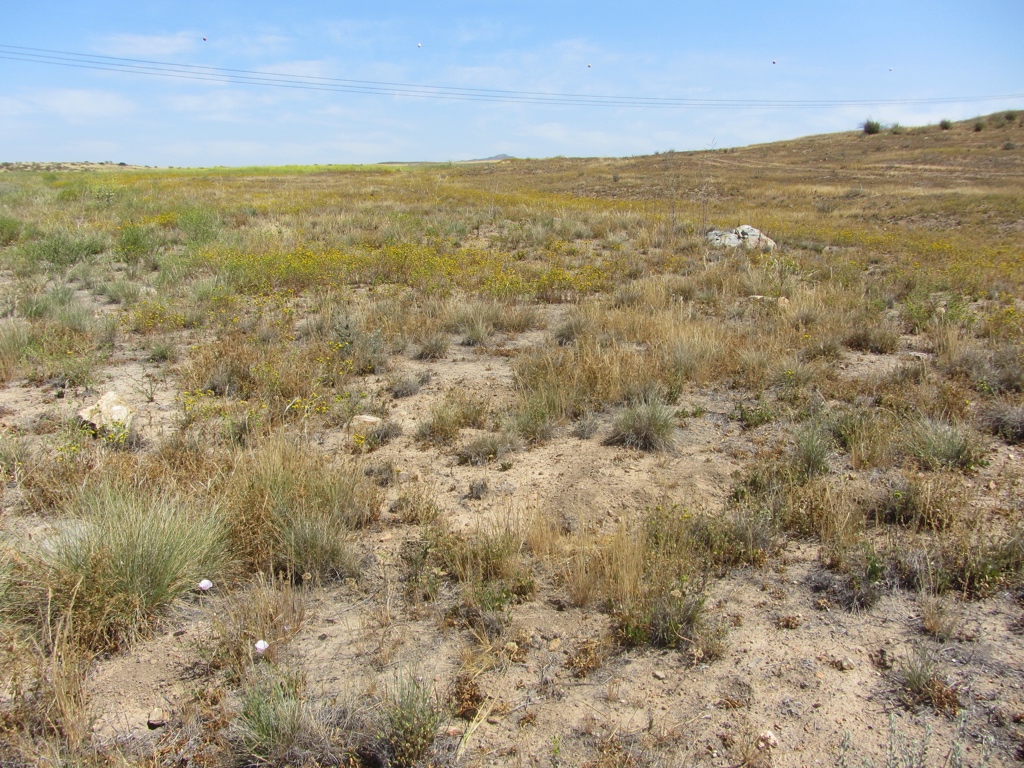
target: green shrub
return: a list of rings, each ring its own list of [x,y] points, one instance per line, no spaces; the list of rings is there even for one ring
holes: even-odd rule
[[[0,246],[5,246],[17,241],[21,235],[22,229],[22,225],[21,221],[15,218],[7,216],[0,216]]]
[[[952,121],[948,119],[942,119],[939,124],[941,130],[948,130],[952,129],[953,125]]]
[[[22,245],[22,251],[29,262],[34,265],[47,264],[54,267],[65,268],[77,263],[91,255],[99,254],[106,249],[106,243],[101,236],[94,234],[81,234],[62,229],[57,229],[38,240]]]
[[[126,225],[119,228],[114,247],[115,253],[130,264],[136,263],[153,248],[151,233],[147,228],[135,225]]]
[[[444,717],[443,709],[427,684],[406,673],[400,673],[388,689],[381,707],[379,725],[379,736],[392,765],[398,768],[410,768],[426,755],[433,744],[439,727]]]
[[[874,135],[880,133],[882,129],[882,125],[879,121],[868,119],[863,123],[862,128],[865,135]]]
[[[975,132],[980,132],[984,130],[986,126],[986,120],[977,120],[974,124],[973,128]]]

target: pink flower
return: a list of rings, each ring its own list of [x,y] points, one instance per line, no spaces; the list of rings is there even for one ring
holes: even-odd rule
[[[262,639],[255,642],[255,650],[258,655],[262,655],[269,647],[269,643]]]
[[[205,592],[209,590],[213,587],[213,582],[208,579],[203,579],[198,583],[198,587],[201,591]]]

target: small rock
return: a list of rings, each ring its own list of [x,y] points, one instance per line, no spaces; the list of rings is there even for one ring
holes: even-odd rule
[[[446,735],[450,737],[461,737],[463,734],[463,730],[457,727],[453,726],[449,726],[446,730]]]
[[[498,725],[500,722],[498,718],[493,716],[487,718],[487,722],[492,725]]]
[[[147,719],[147,725],[150,730],[154,730],[166,726],[166,718],[162,709],[158,708],[154,708],[150,712]]]
[[[761,750],[768,750],[776,748],[778,745],[778,741],[775,735],[769,730],[767,730],[758,737],[757,748]]]
[[[660,680],[664,680],[668,678],[665,672],[659,670],[655,670],[652,674],[655,679]]]
[[[91,426],[94,430],[98,431],[116,426],[126,430],[130,428],[134,415],[134,410],[116,392],[110,391],[103,395],[97,403],[79,411],[78,415],[82,422]]]
[[[548,645],[548,650],[551,652],[557,651],[561,646],[562,642],[560,638],[553,638]]]
[[[361,414],[352,417],[349,423],[349,427],[350,431],[358,433],[377,427],[384,421],[381,418],[365,414]]]

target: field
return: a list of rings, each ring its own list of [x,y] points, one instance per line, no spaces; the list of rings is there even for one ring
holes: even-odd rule
[[[434,765],[629,768],[652,766],[1014,766],[1024,759],[1024,113],[1001,113],[964,122],[812,137],[767,146],[617,159],[504,160],[488,163],[223,169],[159,169],[63,163],[0,164],[0,681],[0,763],[6,766]],[[704,232],[743,224],[755,225],[778,243],[774,250],[711,249]],[[91,427],[77,413],[114,391],[134,410],[133,418]]]

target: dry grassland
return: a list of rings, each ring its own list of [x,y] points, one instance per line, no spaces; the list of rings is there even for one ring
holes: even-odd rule
[[[619,159],[510,160],[480,164],[187,170],[6,164],[0,174],[0,756],[3,766],[639,766],[1010,766],[1024,759],[1024,346],[1024,117],[1006,112],[966,123],[831,135],[740,149]],[[703,231],[749,223],[780,243],[773,252],[710,250]],[[90,431],[75,414],[115,390],[137,411],[133,422]]]

